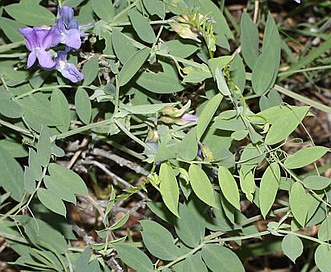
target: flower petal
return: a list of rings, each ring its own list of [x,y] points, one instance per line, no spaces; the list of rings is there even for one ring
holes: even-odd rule
[[[32,51],[35,46],[34,46],[36,42],[35,41],[35,36],[33,28],[27,27],[25,28],[20,28],[18,31],[24,36],[27,49],[30,51]]]
[[[67,46],[72,48],[75,49],[79,49],[81,45],[81,38],[80,31],[76,29],[70,29],[65,35],[64,41]]]
[[[36,51],[36,55],[38,59],[40,67],[47,69],[49,69],[54,68],[55,64],[54,60],[53,59],[50,54],[46,52],[47,51],[41,49],[37,49]]]
[[[36,59],[36,55],[35,51],[33,51],[29,54],[26,68],[29,68],[35,63]]]
[[[84,75],[80,72],[79,72],[77,68],[74,64],[70,63],[65,63],[64,67],[62,67],[59,69],[58,70],[63,76],[64,77],[68,79],[74,83],[75,83],[82,80],[84,77]]]

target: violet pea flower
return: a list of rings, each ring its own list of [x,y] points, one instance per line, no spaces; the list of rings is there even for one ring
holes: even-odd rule
[[[57,54],[58,54],[56,58],[55,59],[56,64],[55,69],[59,71],[62,75],[64,77],[70,80],[71,82],[76,83],[80,81],[84,78],[84,75],[80,72],[78,70],[76,66],[72,63],[67,62],[67,52],[65,51],[58,51]]]
[[[53,28],[55,33],[53,40],[52,46],[56,46],[60,43],[63,43],[69,47],[75,49],[79,49],[81,45],[81,38],[82,34],[81,34],[77,20],[74,19],[74,9],[68,6],[58,7],[58,18]]]
[[[182,118],[180,118],[182,122],[187,123],[193,122],[197,122],[199,118],[199,116],[187,113],[185,113],[180,117]]]
[[[54,34],[51,28],[34,27],[34,28],[27,27],[19,29],[19,32],[25,37],[25,41],[27,49],[31,52],[28,57],[27,68],[30,68],[35,62],[38,59],[39,64],[42,68],[49,69],[54,67],[55,63],[52,57],[46,50],[50,49],[52,45],[53,36]]]

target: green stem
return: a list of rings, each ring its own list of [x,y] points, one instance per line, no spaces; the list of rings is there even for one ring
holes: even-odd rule
[[[185,254],[180,256],[176,259],[165,265],[158,268],[157,267],[157,271],[160,271],[164,269],[164,268],[168,268],[180,261],[185,259],[189,256],[194,254],[196,252],[200,250],[204,245],[204,243],[201,243],[201,244],[197,246],[197,247],[193,249],[189,252]]]
[[[119,101],[120,91],[120,87],[118,83],[118,75],[115,75],[115,80],[116,84],[115,91],[115,99],[114,110],[114,114],[116,114],[119,110]]]
[[[29,243],[25,238],[16,236],[11,234],[5,233],[7,232],[0,231],[0,237],[2,237],[6,239],[11,240],[18,243],[29,244]]]
[[[115,119],[114,120],[115,124],[129,137],[137,143],[141,145],[142,146],[147,149],[151,149],[147,144],[135,136],[128,130],[127,129],[122,123]]]
[[[175,22],[175,20],[171,19],[167,19],[169,20],[160,20],[150,21],[149,24],[152,25],[165,25]],[[107,24],[107,26],[112,27],[131,26],[132,24],[131,22],[115,23],[110,22],[110,23]]]
[[[72,86],[70,85],[60,85],[56,86],[51,86],[36,88],[31,90],[27,92],[22,94],[15,97],[16,100],[23,98],[32,94],[39,91],[52,90],[56,88],[72,88]]]
[[[278,74],[278,76],[282,76],[291,75],[295,73],[310,72],[310,71],[323,70],[331,69],[331,65],[327,65],[325,66],[313,67],[309,68],[301,69],[293,71],[285,71]]]
[[[239,236],[223,238],[216,239],[204,241],[205,244],[216,243],[223,243],[233,241],[237,241],[249,239],[256,238],[260,238],[261,236],[265,236],[270,234],[270,231],[266,230],[267,231],[264,231],[248,235]]]
[[[137,5],[137,3],[141,0],[137,0],[125,8],[120,12],[114,16],[113,20],[114,22],[119,18],[126,13],[131,9]]]
[[[327,113],[331,113],[331,107],[325,105],[315,101],[309,98],[303,96],[287,89],[282,87],[279,85],[275,84],[274,86],[274,90],[275,89],[281,93],[296,100],[300,101],[319,110],[323,111]],[[250,73],[246,73],[246,79],[250,81],[252,80],[252,74]],[[250,98],[257,97],[259,97],[259,95],[255,96],[251,96]]]
[[[97,127],[113,124],[111,123],[115,122],[111,119],[107,119],[96,123],[92,123],[84,126],[73,129],[66,132],[61,133],[56,136],[56,139],[63,139],[70,136],[84,132]]]
[[[24,53],[15,53],[17,54],[13,53],[15,54],[0,54],[0,59],[3,58],[1,59],[21,58],[26,56],[28,54]]]
[[[30,131],[26,129],[22,128],[8,122],[4,121],[0,119],[0,126],[3,126],[13,130],[19,132],[19,133],[32,138],[37,138],[37,135],[35,135]]]
[[[0,53],[9,51],[16,48],[23,46],[25,44],[24,41],[18,41],[20,42],[16,42],[8,44],[7,44],[0,46]]]
[[[331,113],[331,107],[325,105],[296,93],[282,87],[278,85],[275,85],[274,88],[281,93],[282,93],[294,99],[298,100],[307,104],[308,105],[325,112],[327,113]]]
[[[295,236],[308,240],[315,242],[319,244],[322,244],[329,245],[329,243],[322,241],[317,238],[309,236],[296,232],[284,230],[278,229],[277,232],[282,234],[286,234],[285,235],[292,233],[291,234],[297,235]]]

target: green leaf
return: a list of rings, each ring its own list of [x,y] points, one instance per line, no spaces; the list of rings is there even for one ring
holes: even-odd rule
[[[91,6],[91,1],[87,1],[89,2],[84,2],[84,5],[80,7],[79,14],[79,15],[77,18],[79,25],[89,24],[89,23],[94,21],[95,19],[93,12],[92,5]],[[74,1],[76,0],[71,0]]]
[[[92,113],[91,102],[88,94],[83,88],[79,87],[77,91],[76,90],[75,99],[76,113],[83,123],[88,124],[89,124],[91,117]]]
[[[202,259],[201,254],[202,253],[198,252],[197,253],[190,255],[184,260],[183,268],[184,268],[183,272],[208,272],[208,270],[205,264]]]
[[[92,0],[91,2],[93,11],[96,13],[99,18],[107,22],[111,22],[113,18],[115,15],[115,10],[111,0]]]
[[[289,233],[283,238],[281,246],[284,253],[291,261],[295,263],[296,259],[303,253],[303,244],[301,240],[295,234],[291,233]]]
[[[261,95],[267,91],[272,88],[276,80],[280,63],[280,39],[277,26],[270,12],[268,15],[263,43],[262,54],[259,56],[254,65],[252,75],[252,85],[253,89],[256,94]]]
[[[183,83],[190,83],[195,84],[203,82],[206,79],[211,77],[212,75],[207,65],[205,64],[199,64],[199,67],[196,66],[198,65],[192,66],[187,66],[182,69],[182,72],[186,74],[183,77]]]
[[[160,192],[164,202],[167,207],[174,215],[178,216],[179,190],[177,180],[173,170],[171,166],[167,163],[162,163],[159,174],[160,180]]]
[[[26,27],[26,25],[21,23],[14,20],[9,19],[4,17],[0,17],[0,27],[3,31],[4,33],[11,42],[17,42],[22,41],[24,40],[24,36],[16,30],[20,29],[18,28],[22,28]]]
[[[17,4],[13,4],[5,6],[4,8],[7,13],[17,21],[27,25],[34,26],[49,25],[53,25],[55,20],[55,15],[47,9],[39,5],[40,0],[34,1],[36,0],[24,0]]]
[[[322,203],[320,201],[318,198],[318,197],[323,198],[323,195],[321,194],[316,196],[311,193],[313,192],[309,192],[306,194],[307,200],[306,198],[307,205],[307,223],[315,216],[316,216],[318,212],[315,211],[320,210],[324,210],[322,207],[322,209],[320,208]],[[324,219],[325,217],[325,212],[324,214]],[[320,223],[321,220],[317,222]]]
[[[159,224],[153,221],[149,220],[141,220],[140,223],[143,229],[142,234],[143,241],[146,247],[151,254],[156,257],[162,260],[166,260],[170,261],[176,259],[178,256],[178,248],[175,244],[175,240],[169,231],[165,228]]]
[[[315,262],[317,266],[320,270],[320,272],[329,272],[330,270],[331,251],[330,245],[326,244],[320,244],[317,248],[315,252]]]
[[[56,113],[52,110],[54,106],[51,106],[51,103],[46,96],[40,93],[36,93],[24,98],[17,101],[23,109],[25,121],[27,122],[30,127],[38,132],[41,132],[42,127],[49,126],[55,126],[59,124],[59,117],[54,114]]]
[[[29,155],[28,159],[29,163],[29,167],[24,166],[24,187],[25,191],[31,194],[33,193],[36,188],[36,180],[40,181],[42,177],[42,173],[41,166],[37,153],[31,148],[29,150]]]
[[[136,47],[133,46],[132,41],[130,41],[128,37],[121,32],[115,28],[112,31],[111,39],[114,50],[117,57],[123,65],[132,55],[133,55],[138,51]]]
[[[79,258],[73,263],[74,271],[86,272],[90,272],[92,271],[88,269],[88,265],[91,255],[92,251],[91,247],[86,247],[86,249],[81,253]]]
[[[51,155],[51,146],[50,133],[47,127],[43,127],[38,141],[37,150],[37,154],[39,158],[40,164],[41,166],[46,167],[49,163],[49,162]]]
[[[161,103],[157,104],[153,104],[137,105],[130,105],[126,106],[126,105],[121,106],[121,109],[123,109],[127,111],[132,114],[140,114],[145,115],[154,114],[160,111],[165,107],[167,106],[172,107],[176,105],[176,103]]]
[[[152,262],[151,261],[142,251],[134,247],[128,245],[122,244],[120,245],[115,245],[115,248],[120,258],[130,267],[134,269],[138,272],[152,272],[154,271]]]
[[[251,170],[245,176],[242,171],[239,172],[240,176],[240,186],[242,191],[244,192],[247,199],[252,202],[256,188],[255,182],[254,180],[254,176]]]
[[[132,25],[132,26],[139,37],[139,38],[148,43],[153,43],[156,41],[156,37],[153,29],[149,23],[148,19],[135,9],[131,9],[128,13],[128,15],[131,21]]]
[[[302,185],[298,182],[295,182],[292,186],[290,192],[289,198],[289,202],[291,210],[292,213],[297,222],[303,227],[305,226],[307,215],[307,198],[305,190]]]
[[[331,240],[331,215],[329,215],[322,223],[318,231],[318,239],[322,240],[323,241],[327,241]]]
[[[229,131],[238,131],[246,129],[245,123],[243,121],[241,117],[237,115],[237,111],[235,110],[226,110],[221,113],[217,116],[215,120],[214,125],[216,128]]]
[[[161,50],[163,46],[167,50],[169,50],[169,54],[173,56],[181,57],[182,58],[186,58],[190,56],[198,50],[200,48],[195,44],[183,39],[175,39],[177,40],[173,40],[167,41],[161,44]]]
[[[260,185],[259,196],[259,203],[261,211],[262,217],[263,215],[264,219],[269,212],[275,200],[277,192],[279,187],[280,177],[280,169],[277,163],[271,163],[265,171],[262,177]]]
[[[222,166],[220,166],[218,170],[218,179],[221,191],[228,202],[234,207],[239,210],[240,210],[240,198],[237,184],[232,174],[226,167]]]
[[[303,106],[278,106],[269,108],[259,113],[258,116],[264,117],[271,125],[266,137],[265,142],[268,145],[272,145],[280,142],[287,138],[297,127],[303,119],[307,114],[309,110],[309,107]]]
[[[73,188],[69,185],[66,185],[65,181],[61,179],[60,179],[56,176],[51,176],[45,175],[44,180],[45,185],[49,192],[50,192],[54,195],[53,196],[71,203],[76,204],[76,199],[75,195],[72,191]]]
[[[178,153],[179,157],[185,160],[190,161],[194,160],[196,157],[198,153],[198,145],[196,137],[196,133],[195,129],[191,129],[186,135],[180,144]]]
[[[261,145],[254,145],[250,143],[246,146],[242,152],[239,163],[241,164],[241,170],[244,175],[245,175],[250,171],[253,169],[261,162],[265,159],[266,150],[265,146]]]
[[[136,83],[140,86],[151,92],[159,94],[164,94],[175,93],[183,90],[185,85],[182,85],[178,78],[178,75],[176,70],[172,65],[165,62],[161,62],[163,70],[156,73],[152,73],[147,71],[142,72],[137,79]]]
[[[80,5],[84,0],[66,0],[63,2],[63,6],[67,6],[76,7]]]
[[[191,164],[189,168],[189,178],[191,186],[194,192],[198,198],[207,204],[211,206],[216,207],[216,206],[213,187],[210,180],[209,179],[205,172],[198,166],[194,164]]]
[[[277,73],[279,66],[279,61],[277,64],[277,58],[272,53],[271,56],[269,51],[265,50],[258,58],[254,66],[252,74],[252,85],[254,92],[258,95],[262,95],[266,92],[272,88],[276,80]],[[276,49],[275,48],[269,50],[272,52]]]
[[[15,141],[15,140],[8,138],[0,140],[0,147],[4,149],[15,158],[19,158],[28,156],[28,153],[26,147],[20,143]]]
[[[146,47],[138,51],[128,59],[122,68],[118,75],[118,82],[119,86],[123,86],[131,80],[132,78],[138,71],[144,63],[148,57],[150,53],[150,49]]]
[[[330,149],[326,147],[320,146],[312,146],[314,147],[310,147],[302,149],[298,151],[292,155],[286,158],[284,162],[284,167],[288,168],[289,169],[295,169],[303,167],[308,165],[314,162],[319,159],[329,151]]]
[[[71,189],[72,194],[88,195],[88,191],[84,181],[81,178],[81,177],[74,172],[61,165],[55,164],[56,163],[51,163],[48,168],[49,173],[52,178],[56,178],[57,180],[58,186],[61,188],[66,187]]]
[[[236,131],[231,134],[231,138],[236,141],[240,141],[246,138],[249,133],[249,131],[245,129],[246,130],[242,130]]]
[[[241,44],[242,54],[246,63],[249,67],[252,70],[258,57],[259,43],[259,35],[257,26],[254,23],[246,11],[242,14],[240,26],[241,26]]]
[[[283,100],[282,99],[282,98],[278,91],[274,89],[273,89],[268,92],[268,95],[264,95],[260,97],[259,104],[261,111],[272,107],[281,105]]]
[[[326,188],[331,185],[331,180],[330,178],[314,175],[310,176],[309,176],[303,180],[303,184],[306,188],[314,190],[322,190]]]
[[[181,241],[187,246],[193,248],[199,245],[204,236],[205,232],[205,220],[202,209],[205,207],[197,198],[193,198],[187,203],[179,204],[179,214],[180,218],[176,218],[176,223],[174,224],[176,233]],[[194,222],[194,227],[192,226],[192,222]]]
[[[7,192],[11,193],[11,197],[18,202],[22,201],[22,198],[24,194],[24,177],[22,168],[18,162],[4,149],[0,146],[0,175],[1,179],[0,182],[0,186]]]
[[[109,231],[110,229],[111,231],[116,230],[122,227],[126,224],[130,217],[130,212],[127,212],[126,214],[113,224],[109,227]]]
[[[165,16],[165,9],[163,4],[158,0],[143,0],[143,2],[144,6],[150,15],[157,15],[158,17],[163,19]]]
[[[82,73],[84,74],[84,78],[83,85],[87,86],[88,85],[89,85],[94,81],[98,74],[99,69],[98,60],[98,56],[96,55],[89,59],[84,65],[82,69]]]
[[[228,222],[227,222],[231,227],[231,229],[233,229],[235,224],[235,214],[238,210],[232,205],[227,201],[222,192],[221,190],[219,194],[216,194],[216,199],[219,201],[216,203],[220,203],[221,208],[224,213],[225,217],[226,218]],[[218,212],[219,216],[222,212]],[[230,225],[229,223],[230,221]]]
[[[212,244],[208,244],[203,246],[201,253],[202,254],[202,258],[206,264],[209,269],[213,272],[220,272],[218,271],[227,272],[234,272],[232,271],[240,272],[244,272],[245,270],[239,258],[234,252],[227,248],[221,245]]]
[[[43,188],[39,188],[38,191],[38,197],[41,203],[47,208],[57,214],[64,216],[66,216],[66,208],[63,202],[60,198],[56,196],[51,192],[50,191]]]
[[[219,93],[220,94],[215,95],[206,105],[202,111],[199,117],[199,119],[197,123],[196,131],[197,135],[197,140],[200,140],[210,123],[222,100],[223,99],[223,95]]]
[[[68,244],[62,233],[61,233],[52,226],[42,220],[35,217],[33,218],[30,216],[19,215],[15,216],[15,220],[20,223],[29,239],[34,245],[37,245],[47,249],[54,253],[63,254],[68,251]]]
[[[68,102],[66,97],[61,90],[57,89],[56,89],[52,92],[51,99],[51,109],[53,113],[53,114],[56,118],[56,127],[62,132],[68,131],[70,123],[71,118],[69,106]]]
[[[0,91],[0,113],[5,116],[11,118],[19,118],[23,116],[23,110],[21,106],[14,100],[9,96],[7,92],[3,91]]]

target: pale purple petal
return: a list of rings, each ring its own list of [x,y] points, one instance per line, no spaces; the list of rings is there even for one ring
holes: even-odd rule
[[[64,21],[67,26],[72,19],[73,19],[74,15],[74,11],[72,7],[66,6],[61,7],[63,8],[59,7],[58,10],[58,17],[62,18]]]
[[[79,29],[78,21],[73,18],[74,14],[73,8],[66,6],[63,7],[58,9],[58,18],[54,27],[54,33],[53,46],[54,44],[63,43],[65,44],[69,47],[75,49],[79,49],[81,45],[81,37],[83,36]]]
[[[39,63],[39,64],[42,68],[49,69],[54,68],[55,64],[54,60],[53,59],[50,54],[45,51],[46,50],[38,49],[40,50],[36,50],[36,55],[38,59]]]
[[[65,67],[59,70],[63,76],[64,77],[68,79],[72,82],[75,83],[81,81],[84,77],[84,75],[80,72],[79,72],[77,68],[74,64],[70,63],[65,63]]]
[[[182,115],[181,120],[186,123],[193,122],[194,122],[198,121],[199,117],[198,116],[186,113]]]
[[[35,33],[37,42],[36,42],[40,48],[47,49],[51,48],[52,46],[52,34],[53,34],[51,30],[53,29],[49,28],[45,28],[35,27]]]
[[[55,67],[63,76],[64,77],[75,83],[82,80],[84,77],[84,75],[80,72],[79,72],[77,68],[74,64],[70,63],[67,62],[67,52],[65,51],[59,51],[56,60],[56,67]]]
[[[75,49],[79,49],[81,45],[80,35],[80,31],[76,29],[71,29],[65,33],[64,37],[64,41],[67,46],[72,48]]]
[[[35,63],[36,59],[36,55],[35,51],[33,51],[29,54],[27,64],[27,68],[29,68]]]
[[[25,37],[25,42],[26,46],[29,51],[32,51],[34,47],[34,30],[32,28],[28,27],[24,28],[20,28],[18,31]]]

